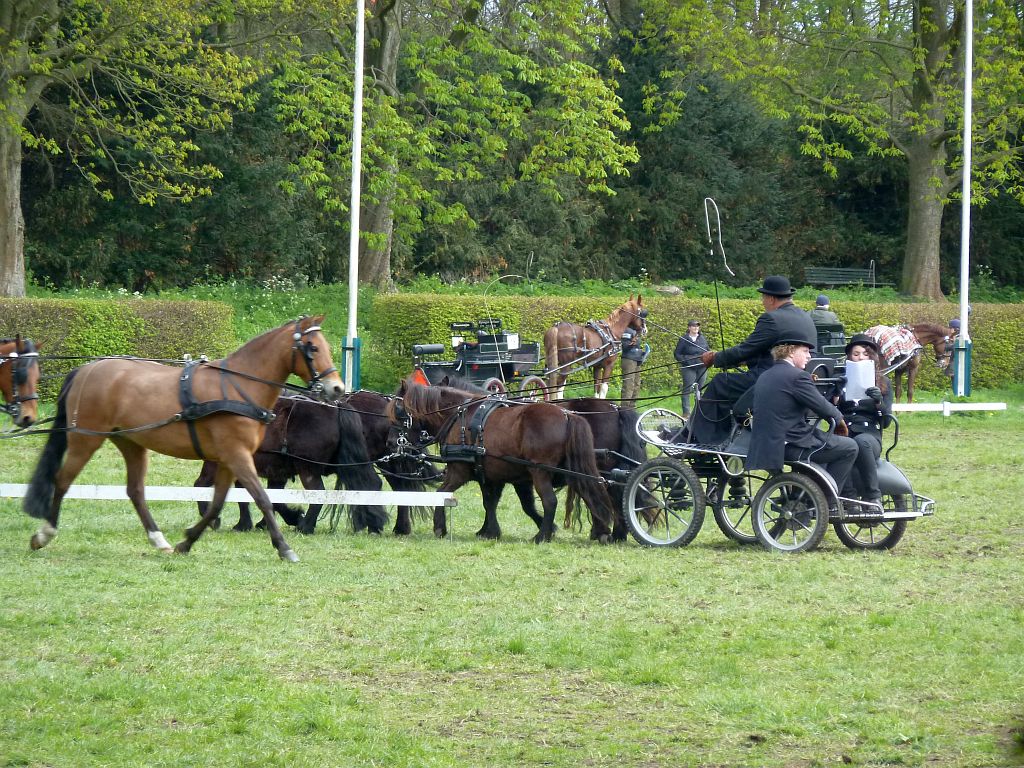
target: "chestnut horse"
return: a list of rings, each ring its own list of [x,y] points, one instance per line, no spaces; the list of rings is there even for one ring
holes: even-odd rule
[[[149,450],[184,459],[217,461],[213,501],[199,522],[185,531],[185,538],[173,550],[185,554],[219,513],[236,477],[254,499],[265,518],[272,543],[281,558],[292,562],[298,559],[282,535],[267,494],[260,483],[253,462],[284,381],[293,373],[330,400],[341,396],[346,389],[332,363],[330,348],[319,327],[322,317],[304,317],[256,337],[222,360],[193,362],[182,369],[139,359],[105,358],[72,370],[66,377],[58,401],[54,427],[39,459],[22,506],[27,514],[45,521],[30,543],[33,549],[40,549],[56,536],[62,499],[78,474],[107,438],[112,441],[127,462],[127,492],[154,548],[168,552],[172,550],[150,513],[144,495]]]
[[[18,427],[27,428],[36,422],[38,417],[37,405],[38,397],[36,390],[40,374],[38,362],[38,348],[28,339],[24,339],[19,335],[12,339],[0,339],[0,387],[4,400],[2,410],[10,416]]]
[[[526,513],[539,527],[535,543],[550,541],[555,528],[554,519],[557,505],[553,477],[558,474],[586,502],[595,524],[594,538],[604,541],[611,535],[612,503],[600,477],[590,428],[584,419],[550,403],[524,403],[476,397],[471,393],[443,386],[425,387],[407,379],[401,386],[389,413],[395,424],[410,420],[436,436],[442,455],[449,459],[439,491],[451,493],[475,478],[481,487],[486,520],[476,535],[497,540],[502,535],[496,512],[505,484],[512,484]],[[444,507],[435,508],[434,535],[443,536],[447,533]],[[544,515],[537,515],[533,493],[534,488],[540,496]],[[482,408],[490,409],[485,420],[479,424]]]
[[[931,344],[936,362],[942,371],[947,371],[950,363],[956,331],[948,326],[925,322],[910,325],[890,326],[874,326],[868,329],[864,333],[874,338],[879,347],[888,372],[894,375],[894,401],[899,402],[902,391],[902,378],[905,371],[907,378],[907,403],[913,402],[914,386],[921,361],[920,352],[923,347]]]
[[[559,399],[563,398],[565,381],[573,372],[589,367],[593,369],[594,387],[594,397],[603,398],[607,397],[608,384],[619,350],[622,333],[627,328],[632,328],[643,334],[647,334],[646,321],[647,310],[643,306],[642,298],[639,294],[635,299],[630,295],[629,300],[614,310],[604,321],[591,321],[584,325],[561,321],[546,331],[543,341],[548,382],[548,391],[554,395],[545,399]]]

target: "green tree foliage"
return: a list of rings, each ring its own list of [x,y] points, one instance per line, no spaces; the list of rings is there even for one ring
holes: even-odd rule
[[[820,159],[827,171],[834,172],[838,161],[851,156],[850,137],[872,157],[901,156],[907,161],[907,238],[901,286],[910,293],[939,298],[939,245],[943,206],[960,185],[964,22],[964,5],[960,0],[913,0],[905,4],[867,1],[825,4],[814,2],[749,4],[645,1],[646,25],[662,25],[675,40],[681,66],[715,69],[744,82],[772,115],[799,117],[803,152]],[[999,0],[976,2],[973,201],[981,202],[994,190],[1005,190],[1024,200],[1020,160],[1022,151],[1019,130],[1024,114],[1024,56],[1021,49],[1021,6]]]
[[[186,201],[208,192],[208,183],[220,172],[197,155],[196,133],[221,129],[229,124],[231,113],[245,104],[244,89],[255,79],[254,61],[234,52],[218,34],[229,30],[240,13],[277,10],[277,3],[260,6],[259,0],[183,4],[166,0],[67,0],[12,0],[0,6],[0,204],[5,214],[0,218],[0,295],[24,294],[23,223],[20,201],[22,147],[41,148],[53,154],[64,154],[91,184],[110,196],[113,176],[119,178],[139,201],[153,203],[162,196]]]
[[[385,287],[391,283],[391,242],[407,245],[425,226],[474,225],[466,205],[448,190],[456,186],[465,190],[486,180],[486,168],[497,165],[505,172],[499,183],[504,191],[524,182],[560,202],[566,178],[580,179],[588,190],[607,192],[609,178],[625,172],[638,155],[618,137],[628,126],[621,111],[613,80],[593,66],[594,46],[601,30],[588,3],[538,0],[490,5],[396,0],[374,4],[366,32],[370,41],[363,160],[364,215],[369,249],[385,254],[361,278]],[[283,126],[304,151],[295,164],[297,175],[341,222],[348,209],[352,75],[349,18],[339,9],[333,21],[333,41],[286,64],[277,82]]]

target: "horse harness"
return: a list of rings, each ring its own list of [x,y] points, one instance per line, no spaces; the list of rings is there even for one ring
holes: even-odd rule
[[[18,352],[18,345],[19,339],[1,339],[3,343],[15,342],[15,348],[12,352],[0,357],[0,366],[10,365],[12,389],[10,401],[6,399],[1,409],[15,420],[20,416],[21,408],[21,403],[40,399],[38,393],[23,396],[19,392],[19,385],[25,385],[28,380],[28,373],[31,366],[38,365],[39,354],[31,340],[27,339],[21,340],[22,351]]]
[[[265,383],[276,384],[251,375],[218,366],[211,366],[220,371],[220,384],[222,399],[202,402],[196,401],[193,390],[193,380],[195,372],[200,366],[211,364],[205,360],[187,362],[179,379],[179,401],[183,409],[174,417],[174,421],[182,421],[186,423],[193,448],[200,459],[205,460],[194,422],[215,413],[229,413],[249,418],[268,424],[276,418],[276,412],[258,406],[233,380],[231,385],[242,400],[229,398],[226,380],[228,376],[240,376]],[[292,366],[294,370],[295,354],[301,352],[310,374],[310,391],[317,395],[323,391],[322,379],[337,370],[333,367],[321,372],[317,371],[312,357],[317,348],[309,341],[302,342],[304,336],[320,330],[320,326],[312,326],[304,331],[300,328],[301,318],[296,323],[293,335]]]

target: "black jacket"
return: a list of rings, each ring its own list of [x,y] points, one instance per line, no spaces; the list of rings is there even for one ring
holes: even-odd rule
[[[674,353],[674,359],[682,365],[689,365],[700,362],[702,353],[708,351],[710,347],[706,339],[702,333],[699,333],[696,340],[692,340],[689,335],[684,335],[678,341]]]
[[[874,400],[870,398],[853,401],[845,399],[845,391],[841,394],[838,407],[847,423],[851,436],[867,433],[873,435],[881,444],[882,436],[882,429],[889,425],[892,413],[893,395],[892,384],[887,380],[888,385],[883,393],[883,398],[881,404],[876,404]]]
[[[773,311],[761,314],[752,333],[741,343],[717,353],[714,360],[715,365],[722,368],[733,367],[745,363],[753,374],[759,375],[772,368],[773,362],[769,351],[782,340],[789,338],[816,341],[817,331],[807,312],[790,302],[779,307]]]
[[[754,387],[753,416],[751,443],[745,463],[746,470],[758,470],[781,471],[784,466],[785,447],[787,443],[808,448],[816,448],[823,444],[825,434],[806,419],[809,411],[825,419],[841,420],[842,414],[816,388],[809,373],[796,367],[785,361],[778,361],[769,370],[759,377]]]
[[[632,328],[626,328],[623,332],[621,338],[622,349],[621,354],[623,358],[635,361],[641,363],[646,359],[646,354],[640,333]]]

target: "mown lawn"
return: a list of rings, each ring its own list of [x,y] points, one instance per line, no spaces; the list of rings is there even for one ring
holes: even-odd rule
[[[905,415],[897,459],[919,491],[939,500],[935,517],[914,522],[892,553],[851,553],[830,532],[820,550],[801,556],[781,556],[729,543],[710,519],[692,546],[674,551],[593,545],[582,531],[560,531],[550,546],[528,544],[532,526],[508,498],[500,515],[506,538],[496,543],[475,540],[481,517],[476,488],[460,491],[451,540],[435,540],[423,520],[406,540],[320,531],[313,537],[288,536],[303,562],[279,562],[265,534],[209,533],[183,558],[153,551],[127,502],[67,502],[58,538],[44,551],[30,553],[27,540],[37,526],[12,499],[0,499],[0,766],[823,766],[827,765],[1000,766],[1024,764],[1024,606],[1022,602],[1024,410],[1018,397],[1005,414]],[[0,439],[3,481],[26,482],[40,441]],[[153,503],[154,513],[173,544],[196,515],[185,503]],[[191,484],[199,465],[154,457],[151,484]],[[122,483],[124,470],[115,451],[106,449],[86,470],[81,482]]]

